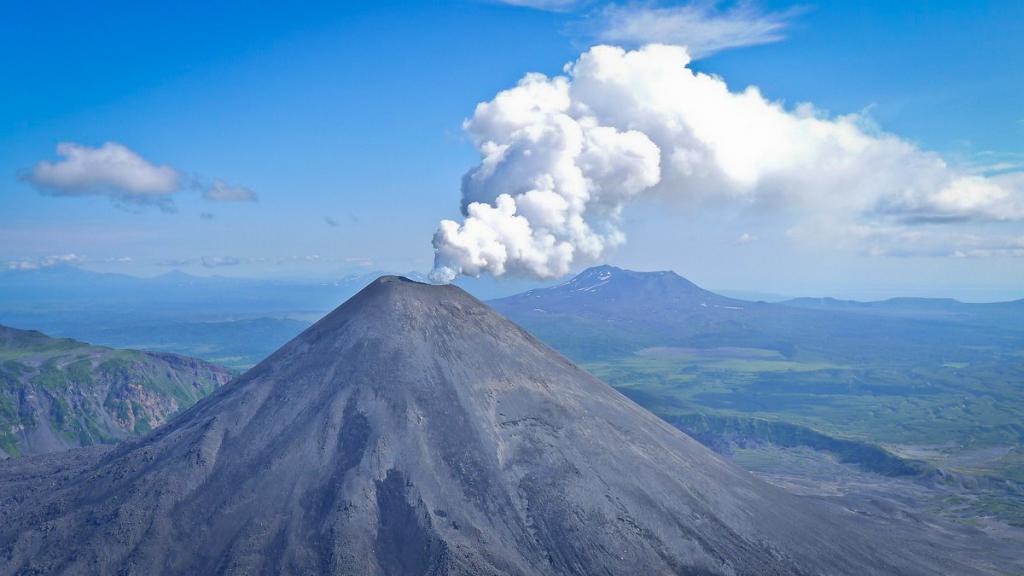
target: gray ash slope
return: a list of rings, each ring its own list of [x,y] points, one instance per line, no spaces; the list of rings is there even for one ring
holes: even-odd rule
[[[79,450],[0,465],[0,573],[131,574],[694,574],[890,574],[979,573],[963,563],[980,557],[962,534],[923,520],[886,521],[789,494],[754,479],[581,370],[458,288],[430,286],[384,276],[256,367],[151,434],[110,449]]]

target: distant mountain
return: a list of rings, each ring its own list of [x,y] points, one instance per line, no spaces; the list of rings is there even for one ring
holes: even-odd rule
[[[861,315],[845,306],[828,307],[807,305],[793,300],[789,305],[733,299],[705,290],[671,271],[638,272],[607,266],[589,268],[563,284],[490,301],[489,304],[560,351],[577,360],[605,358],[615,354],[629,355],[647,347],[684,346],[707,348],[726,346],[772,349],[790,358],[800,353],[827,354],[834,358],[856,361],[871,358],[880,348],[886,353],[914,357],[926,351],[929,355],[993,342],[1004,343],[1014,326],[1024,326],[1024,314],[1007,315],[1001,305],[961,305],[966,306],[990,306],[994,313],[974,326],[953,325],[953,318],[940,315]]]
[[[68,339],[52,339],[41,333],[0,326],[0,456],[15,456],[57,451],[73,447],[113,442],[148,432],[229,380],[232,374],[223,368],[184,356],[97,347]]]
[[[0,574],[30,573],[95,574],[352,574],[457,576],[631,574],[726,575],[800,575],[981,574],[1005,554],[995,539],[928,519],[880,518],[788,493],[757,480],[629,401],[455,286],[428,286],[397,277],[382,277],[256,367],[151,434],[109,450],[80,451],[0,465]]]
[[[599,356],[614,352],[629,353],[646,346],[660,344],[705,331],[710,327],[742,321],[755,309],[767,310],[768,305],[727,298],[701,288],[673,272],[637,272],[609,266],[600,266],[587,269],[568,281],[553,287],[530,290],[517,295],[488,301],[495,309],[534,332],[549,344],[577,359]]]
[[[570,311],[576,314],[613,315],[617,317],[647,317],[672,312],[687,313],[697,308],[731,310],[739,309],[751,303],[725,297],[703,289],[686,279],[671,271],[649,272],[638,272],[605,265],[587,269],[566,282],[552,287],[537,289],[493,301],[503,307],[529,307],[537,301],[543,301],[544,311],[556,313]]]

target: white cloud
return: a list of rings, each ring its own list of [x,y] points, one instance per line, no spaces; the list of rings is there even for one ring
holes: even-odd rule
[[[228,256],[205,256],[200,259],[200,261],[203,267],[212,268],[236,266],[245,263],[246,260],[238,257]]]
[[[204,189],[203,196],[206,200],[213,202],[256,202],[259,198],[251,189],[241,186],[236,186],[230,185],[216,178],[212,184]]]
[[[276,259],[276,263],[279,265],[293,263],[312,263],[321,261],[321,256],[317,254],[311,254],[307,255],[295,255]]]
[[[41,161],[23,178],[43,193],[58,196],[107,196],[117,203],[138,205],[155,204],[166,210],[173,210],[173,195],[181,191],[183,178],[179,171],[167,165],[155,165],[125,146],[115,142],[107,142],[97,148],[70,142],[62,142],[57,147],[57,154],[63,158],[55,162]],[[207,185],[199,183],[199,179],[194,179],[189,187],[203,191],[203,197],[212,202],[255,202],[259,198],[251,189],[241,186],[232,186],[218,179]]]
[[[893,135],[881,132],[857,115],[829,117],[807,104],[791,109],[763,97],[756,87],[734,92],[718,77],[692,71],[685,48],[654,44],[632,52],[609,46],[595,46],[566,68],[566,75],[552,78],[532,73],[488,102],[481,103],[464,125],[481,154],[481,163],[462,178],[464,222],[443,221],[434,237],[436,281],[449,281],[459,274],[526,274],[547,279],[565,274],[575,263],[591,261],[625,240],[618,223],[625,204],[638,195],[650,195],[694,206],[712,204],[754,210],[776,209],[797,220],[792,238],[807,238],[811,230],[824,230],[845,242],[893,241],[899,234],[878,234],[879,229],[903,230],[917,223],[1024,220],[1024,175],[1012,173],[988,177],[950,166],[944,159]]]
[[[134,203],[165,203],[173,193],[179,189],[180,174],[174,169],[166,165],[156,166],[121,144],[108,142],[97,148],[64,141],[57,146],[57,154],[63,158],[56,162],[40,161],[25,178],[45,193],[64,196],[106,195],[122,201]]]
[[[496,0],[500,3],[513,6],[524,7],[542,10],[560,12],[570,10],[582,4],[581,0]]]
[[[734,243],[738,245],[744,245],[752,243],[758,240],[758,237],[749,233],[744,232],[735,239]]]
[[[781,12],[762,12],[751,2],[738,2],[723,10],[719,1],[696,1],[680,5],[663,7],[647,4],[607,5],[590,18],[589,26],[597,40],[627,46],[640,46],[651,43],[662,43],[686,46],[693,57],[700,58],[726,49],[777,42],[784,39],[784,32],[797,12],[793,10]]]
[[[966,247],[955,250],[952,255],[959,258],[979,258],[1002,257],[1024,258],[1024,237],[1010,238],[1001,243],[991,243],[978,247]]]
[[[102,259],[102,262],[106,263],[121,264],[128,264],[133,262],[133,258],[128,256],[124,256],[120,257],[107,257]]]
[[[84,261],[84,257],[70,252],[69,254],[55,255],[37,258],[31,258],[6,262],[5,265],[8,270],[34,270],[56,266],[64,264],[76,264]]]
[[[583,0],[495,0],[503,4],[556,12],[572,12],[583,13],[581,18],[570,24],[570,29],[589,40],[633,47],[654,43],[674,44],[688,47],[692,57],[699,58],[727,49],[772,43],[783,40],[791,22],[802,10],[798,8],[774,12],[761,10],[753,0],[727,2],[720,0],[699,0],[667,6],[655,1],[608,3],[593,9],[594,2]]]
[[[463,178],[463,201],[467,219],[461,226],[453,221],[443,221],[433,241],[438,254],[434,278],[448,282],[461,273],[477,275],[485,271],[498,275],[510,272],[547,278],[566,274],[575,259],[593,259],[623,239],[614,223],[625,199],[659,182],[659,149],[646,135],[634,130],[621,130],[574,117],[569,79],[529,74],[515,88],[499,93],[493,101],[479,104],[472,119],[466,121],[465,129],[472,135],[483,157],[481,163]]]

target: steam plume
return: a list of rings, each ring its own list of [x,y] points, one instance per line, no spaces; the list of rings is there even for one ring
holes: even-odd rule
[[[463,177],[462,188],[464,222],[442,221],[434,237],[435,262],[432,279],[446,283],[461,274],[518,274],[550,279],[568,273],[574,264],[594,260],[626,239],[618,226],[624,206],[638,195],[656,195],[686,203],[726,203],[749,209],[780,206],[796,207],[808,220],[832,222],[831,229],[909,226],[916,222],[1024,219],[1021,179],[1014,176],[985,177],[953,169],[940,157],[895,136],[879,132],[856,114],[830,118],[806,103],[791,109],[765,99],[755,87],[732,93],[721,78],[692,71],[685,47],[650,45],[634,51],[597,45],[565,68],[565,76],[526,75],[516,86],[479,105],[463,125],[480,152],[481,162]]]

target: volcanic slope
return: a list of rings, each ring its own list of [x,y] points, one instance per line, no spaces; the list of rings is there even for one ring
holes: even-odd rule
[[[887,521],[785,493],[753,478],[600,382],[458,288],[420,284],[397,277],[382,277],[253,369],[148,436],[108,449],[79,450],[0,464],[0,574],[344,574],[407,575],[578,574],[796,575],[986,573],[965,563],[987,562],[998,555],[969,547],[966,535],[921,519]]]

